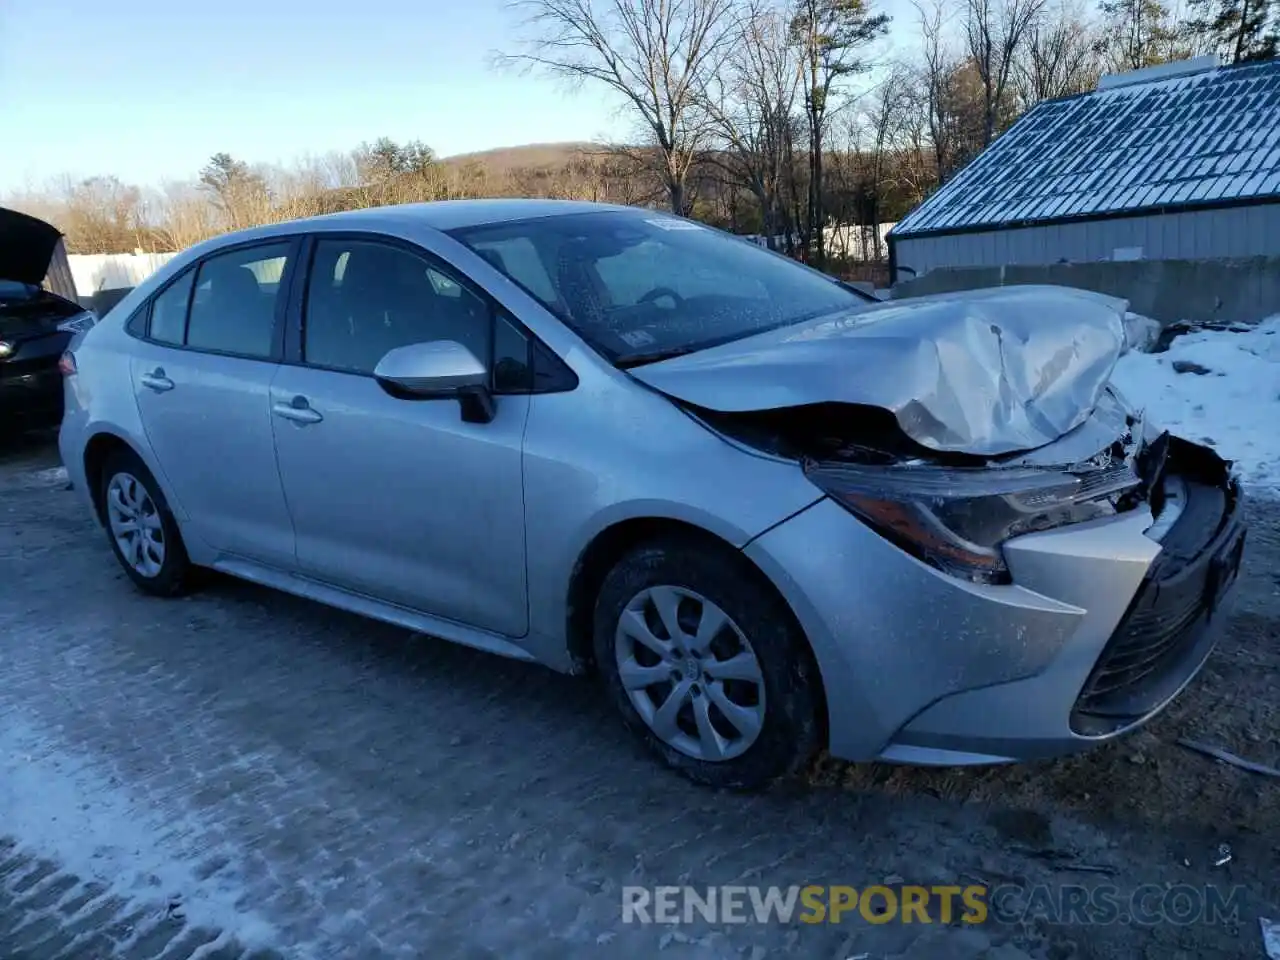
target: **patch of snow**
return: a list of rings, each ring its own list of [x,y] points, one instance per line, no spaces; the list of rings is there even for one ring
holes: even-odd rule
[[[1280,315],[1276,315],[1246,331],[1202,331],[1175,337],[1167,352],[1156,354],[1129,351],[1118,361],[1112,379],[1130,402],[1145,409],[1153,422],[1193,441],[1208,443],[1225,457],[1234,461],[1244,483],[1280,495]],[[1209,373],[1177,372],[1175,364],[1185,369],[1206,368]]]
[[[22,489],[34,489],[65,486],[68,481],[68,474],[65,467],[60,467],[41,469],[27,472],[19,475],[10,480],[8,485]]]
[[[1160,335],[1162,328],[1159,322],[1151,318],[1131,312],[1126,312],[1124,323],[1126,346],[1126,352],[1131,351],[1149,352],[1155,345]]]
[[[129,788],[93,769],[89,763],[64,751],[12,708],[0,716],[0,830],[18,840],[17,852],[56,862],[60,869],[75,875],[82,885],[94,880],[109,888],[103,896],[116,895],[135,905],[152,907],[152,920],[181,918],[193,924],[222,930],[218,943],[233,935],[244,946],[269,946],[279,941],[273,926],[243,906],[244,890],[231,870],[202,881],[194,874],[200,860],[178,854],[169,840],[204,832],[200,823],[170,808],[163,813],[130,795]],[[233,864],[243,860],[243,851],[210,849],[203,856],[223,853]],[[97,896],[80,911],[89,912],[104,901]]]

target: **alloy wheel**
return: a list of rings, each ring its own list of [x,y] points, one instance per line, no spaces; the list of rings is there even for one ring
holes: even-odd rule
[[[165,545],[163,525],[158,509],[144,485],[132,474],[122,472],[114,475],[108,484],[106,502],[108,524],[113,538],[125,562],[142,577],[153,578],[159,574],[165,560]]]
[[[695,759],[714,762],[732,759],[747,751],[759,736],[765,721],[765,687],[760,663],[745,634],[719,606],[696,592],[677,586],[652,586],[638,593],[624,608],[617,626],[614,646],[619,678],[638,714],[664,743]]]

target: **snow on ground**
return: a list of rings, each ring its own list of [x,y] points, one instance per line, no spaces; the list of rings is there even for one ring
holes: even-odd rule
[[[1280,495],[1280,314],[1246,331],[1204,331],[1177,336],[1164,353],[1131,352],[1121,357],[1111,378],[1128,400],[1147,411],[1148,416],[1160,426],[1195,441],[1209,443],[1225,457],[1236,462],[1242,480],[1254,488]]]
[[[244,945],[268,944],[277,938],[274,929],[243,902],[243,888],[232,870],[219,877],[198,877],[196,869],[202,858],[176,856],[185,838],[209,833],[192,816],[180,817],[170,808],[163,817],[131,796],[116,776],[109,777],[44,733],[13,707],[0,703],[0,831],[19,839],[18,855],[28,854],[34,870],[40,859],[53,859],[61,869],[41,882],[52,889],[66,876],[76,879],[61,896],[62,903],[83,902],[69,921],[91,916],[116,896],[135,906],[150,907],[133,929],[138,936],[168,919],[181,918],[222,933],[212,946],[221,946],[233,937]],[[204,859],[222,854],[230,865],[244,860],[243,851],[230,847],[201,850]],[[0,879],[0,907],[11,883],[22,878],[16,874]],[[27,922],[35,923],[42,916],[32,912]]]

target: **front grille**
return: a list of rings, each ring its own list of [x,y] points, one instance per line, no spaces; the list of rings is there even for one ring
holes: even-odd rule
[[[1100,659],[1081,699],[1083,709],[1089,701],[1102,701],[1107,694],[1136,684],[1157,670],[1166,659],[1177,654],[1184,645],[1193,638],[1208,609],[1204,600],[1207,570],[1182,566],[1180,583],[1156,580],[1147,582]]]
[[[1206,629],[1214,607],[1237,568],[1244,534],[1236,519],[1236,498],[1228,487],[1196,481],[1186,482],[1187,494],[1185,511],[1166,535],[1162,550],[1081,691],[1072,714],[1072,728],[1081,735],[1103,735],[1134,723],[1166,703],[1201,665],[1212,647],[1214,637]]]

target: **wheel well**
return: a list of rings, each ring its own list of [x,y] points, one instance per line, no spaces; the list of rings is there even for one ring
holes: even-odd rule
[[[625,554],[644,543],[661,538],[677,537],[723,550],[733,555],[743,570],[743,574],[774,594],[805,644],[818,685],[817,696],[819,715],[824,745],[827,732],[827,705],[820,670],[799,620],[785,598],[769,578],[750,558],[721,538],[698,526],[666,518],[636,518],[620,522],[600,532],[580,556],[572,574],[568,596],[567,638],[570,656],[577,673],[592,673],[595,669],[592,636],[595,603],[606,576]]]
[[[115,452],[121,450],[134,452],[128,443],[113,434],[107,433],[98,433],[91,438],[86,446],[84,457],[85,477],[88,490],[97,516],[100,522],[104,522],[104,505],[102,501],[101,474],[109,457]]]

